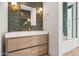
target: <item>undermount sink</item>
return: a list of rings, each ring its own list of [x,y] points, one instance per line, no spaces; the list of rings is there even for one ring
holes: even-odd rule
[[[48,34],[48,32],[46,31],[18,31],[16,32],[9,32],[5,34],[5,38],[9,38],[16,37],[26,36],[39,35]]]

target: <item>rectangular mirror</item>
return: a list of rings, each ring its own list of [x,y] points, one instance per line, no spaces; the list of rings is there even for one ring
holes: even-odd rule
[[[30,19],[29,17],[29,20],[31,24],[32,25],[36,25],[36,8],[31,7],[23,5],[21,5],[21,10],[25,10],[25,12],[29,11],[30,14],[29,15]],[[27,14],[26,13],[26,15],[27,15]]]

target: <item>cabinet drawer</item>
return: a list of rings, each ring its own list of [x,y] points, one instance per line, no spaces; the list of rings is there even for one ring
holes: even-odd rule
[[[15,51],[17,52],[13,52],[6,54],[9,56],[31,56],[31,49],[24,49],[26,50]]]
[[[11,38],[6,40],[6,52],[8,52],[20,49],[32,46],[31,41],[31,37],[24,37],[22,38]]]
[[[32,49],[32,54],[33,56],[40,55],[47,53],[48,53],[48,51],[47,44],[45,44],[40,46],[34,47]]]
[[[32,39],[32,46],[43,44],[48,42],[48,36],[46,35],[40,35],[36,36],[33,36]]]

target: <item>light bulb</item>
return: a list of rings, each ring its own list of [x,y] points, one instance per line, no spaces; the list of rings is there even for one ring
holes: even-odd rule
[[[44,10],[40,7],[39,10],[40,11]]]
[[[29,21],[30,21],[30,19],[26,20]]]

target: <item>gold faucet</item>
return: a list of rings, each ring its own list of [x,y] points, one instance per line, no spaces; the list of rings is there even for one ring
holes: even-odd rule
[[[31,28],[29,26],[28,31],[31,31]]]

